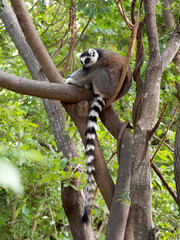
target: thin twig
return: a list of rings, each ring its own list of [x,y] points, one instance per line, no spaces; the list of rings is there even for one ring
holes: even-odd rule
[[[117,151],[115,152],[113,152],[111,156],[107,162],[106,163],[107,166],[109,163],[117,153]]]
[[[11,218],[11,222],[14,222],[15,220],[15,216],[17,204],[13,204],[12,207],[12,213]]]
[[[161,172],[154,162],[153,163],[152,161],[151,166],[161,180],[163,184],[164,184],[166,188],[169,192],[176,202],[177,204],[178,202],[177,195],[174,191],[169,185],[168,183],[163,176],[162,172]]]
[[[169,143],[168,145],[165,141],[163,144],[164,145],[168,148],[174,153],[174,149],[170,146],[169,147]],[[161,142],[163,141],[158,137],[155,135],[153,135],[154,138]]]
[[[34,222],[32,230],[32,234],[34,234],[37,226],[37,219],[40,214],[40,213],[42,210],[44,206],[44,204],[43,202],[40,206],[39,211],[36,213]]]
[[[0,56],[0,58],[10,59],[11,58],[15,58],[19,56],[19,54],[12,56]]]
[[[58,234],[55,222],[52,211],[50,206],[49,204],[49,208],[53,222],[55,231],[56,239],[58,240]]]
[[[54,16],[51,22],[40,36],[44,35],[46,33],[50,26],[52,26],[53,23],[57,15],[60,8],[61,4],[59,4],[56,11]]]
[[[90,18],[87,23],[80,35],[80,36],[74,45],[74,49],[75,48],[80,40],[87,29],[87,26],[88,28],[90,21],[91,23],[91,18]],[[58,68],[67,58],[68,56],[69,55],[65,56],[63,60],[59,63],[58,63],[56,67]],[[79,31],[76,31],[76,35],[77,33]],[[62,47],[64,45],[63,43]],[[68,40],[70,40],[69,38]],[[58,51],[59,53],[59,50]]]
[[[80,35],[80,36],[76,42],[74,46],[74,48],[75,48],[81,39],[83,35],[87,29],[88,28],[90,21],[91,23],[91,19],[90,17],[86,25]]]
[[[165,110],[167,106],[167,102],[164,102],[163,107],[161,111],[161,113],[159,118],[155,125],[151,130],[151,132],[150,130],[148,134],[149,136],[150,139],[154,133],[158,128],[161,122],[164,115]]]
[[[170,128],[174,118],[175,118],[176,115],[179,107],[180,107],[180,102],[179,102],[176,108],[170,121],[164,136],[160,144],[156,150],[153,156],[150,161],[150,163],[152,163],[155,157],[163,144],[166,138],[168,132]]]
[[[68,28],[60,40],[57,41],[60,43],[58,49],[53,53],[51,57],[52,59],[56,57],[63,46],[64,45],[72,39],[70,38],[69,38],[64,42],[66,43],[63,43],[63,39],[65,38],[69,31]]]
[[[105,225],[109,216],[108,215],[103,219],[98,232],[96,236],[95,235],[95,240],[97,240]]]
[[[48,149],[49,150],[55,155],[55,152],[52,146],[51,145],[46,143],[40,142],[40,145]]]
[[[130,30],[132,30],[134,26],[129,20],[126,16],[124,12],[123,7],[121,0],[115,0],[115,2],[121,15],[128,26]]]
[[[40,2],[38,1],[37,0],[34,4],[28,11],[31,12],[35,6]]]

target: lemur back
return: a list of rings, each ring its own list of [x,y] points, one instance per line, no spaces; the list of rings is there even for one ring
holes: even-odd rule
[[[94,196],[94,177],[95,169],[94,165],[95,159],[95,142],[97,121],[98,117],[104,106],[106,101],[107,100],[112,97],[120,79],[125,60],[122,56],[111,51],[102,49],[94,48],[96,49],[89,49],[78,55],[80,59],[83,66],[83,69],[77,71],[70,75],[68,79],[66,79],[66,83],[74,84],[79,86],[83,86],[87,88],[92,87],[94,94],[94,98],[90,107],[87,123],[86,138],[86,147],[85,145],[86,153],[87,179],[87,184],[86,197],[84,207],[84,213],[82,217],[82,222],[88,222],[89,218],[92,208]],[[132,79],[132,73],[130,67],[123,85],[116,99],[117,100],[123,96],[127,93],[131,85]]]

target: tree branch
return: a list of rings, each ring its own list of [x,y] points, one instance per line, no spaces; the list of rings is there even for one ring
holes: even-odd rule
[[[162,173],[153,161],[151,164],[151,166],[156,173],[158,177],[159,177],[166,188],[174,199],[176,203],[178,203],[177,196],[177,195],[174,191],[169,185],[167,181],[165,179]]]
[[[166,47],[162,53],[161,56],[162,56],[163,64],[163,68],[164,70],[171,61],[172,61],[176,54],[180,46],[180,29],[177,28],[175,32],[173,34],[168,42],[167,46]]]
[[[155,4],[154,0],[144,0],[145,17],[147,29],[149,45],[149,58],[148,65],[145,77],[143,96],[143,101],[142,106],[141,113],[137,122],[134,128],[133,137],[132,151],[131,158],[131,182],[130,186],[131,196],[130,221],[132,224],[134,234],[134,238],[141,240],[148,239],[148,236],[153,227],[152,220],[151,202],[152,196],[151,177],[150,154],[150,142],[148,138],[148,131],[152,129],[156,121],[159,103],[160,85],[162,70],[162,63],[159,51],[157,29],[156,22],[156,18],[154,8]]]
[[[149,57],[151,60],[151,57],[155,58],[159,52],[158,34],[156,22],[156,17],[154,9],[155,7],[155,1],[153,0],[144,0],[144,4],[145,14],[146,12],[145,17],[147,29],[148,39],[150,52],[149,50]]]
[[[131,31],[133,27],[133,25],[126,16],[123,8],[122,1],[120,0],[115,0],[115,2],[121,15]]]
[[[45,82],[37,81],[25,78],[23,78],[4,72],[0,71],[0,86],[9,90],[22,94],[38,97],[50,99],[60,100],[61,102],[72,103],[78,102],[82,100],[87,99],[89,100],[93,98],[93,95],[91,90],[86,90],[85,88],[72,85],[65,84],[61,84]]]
[[[50,82],[61,83],[63,83],[63,79],[59,72],[56,68],[45,48],[40,39],[32,22],[30,18],[29,13],[27,9],[23,0],[11,0],[11,3],[13,7],[15,13],[23,32],[27,41],[40,64],[44,73],[45,73],[47,77]]]
[[[164,9],[163,10],[163,14],[165,22],[168,27],[172,27],[176,24],[175,23],[174,17],[170,9],[170,5],[169,0],[162,0]],[[167,10],[168,9],[170,10]]]
[[[61,5],[61,4],[60,2],[53,17],[50,24],[49,23],[47,27],[40,36],[43,36],[53,24],[54,21],[57,16],[58,13]],[[61,17],[63,18],[65,16]],[[61,20],[62,20],[62,19],[61,19]]]
[[[81,39],[83,35],[87,29],[89,25],[90,21],[91,23],[91,19],[90,17],[86,25],[82,31],[77,41],[76,42],[74,47],[76,47]]]
[[[121,139],[118,139],[119,133],[125,124],[120,120],[117,114],[112,106],[111,106],[105,110],[100,114],[101,120],[110,133],[118,140],[118,145],[117,149],[118,153],[118,161],[119,165],[118,174],[115,190],[112,202],[110,214],[107,229],[107,239],[115,239],[124,240],[124,237],[126,229],[129,210],[130,205],[128,204],[128,200],[123,197],[129,193],[130,182],[131,162],[131,156],[132,136],[131,132],[126,128],[123,134]]]

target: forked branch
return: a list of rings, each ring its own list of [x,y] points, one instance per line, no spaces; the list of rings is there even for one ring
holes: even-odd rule
[[[123,8],[122,1],[120,0],[115,0],[115,2],[121,15],[128,26],[130,30],[132,30],[134,26],[129,20],[126,16]]]

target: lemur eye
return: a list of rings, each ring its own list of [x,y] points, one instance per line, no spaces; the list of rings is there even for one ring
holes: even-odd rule
[[[90,59],[88,58],[85,60],[85,64],[88,64],[90,61]]]

